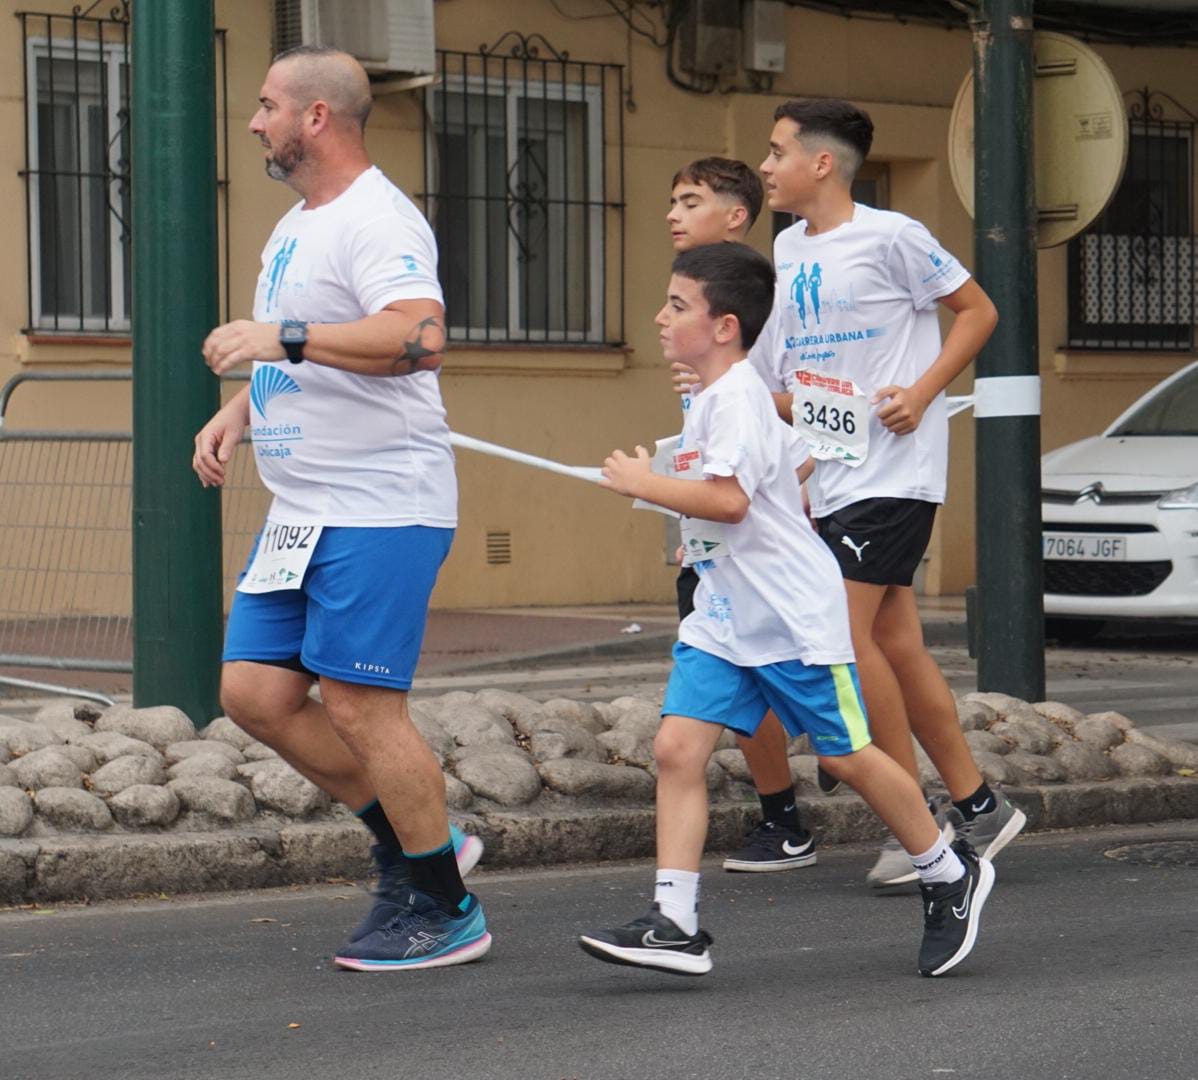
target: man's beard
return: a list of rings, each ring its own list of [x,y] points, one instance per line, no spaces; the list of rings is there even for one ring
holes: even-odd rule
[[[291,132],[283,142],[271,146],[271,152],[267,158],[265,165],[268,176],[275,180],[287,181],[304,160],[305,156],[303,144],[296,132]]]

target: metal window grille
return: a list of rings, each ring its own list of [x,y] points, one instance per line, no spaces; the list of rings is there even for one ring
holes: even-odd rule
[[[439,84],[425,91],[425,208],[437,236],[450,340],[471,342],[618,345],[624,341],[623,259],[624,239],[623,68],[619,65],[573,61],[540,38],[511,32],[478,53],[438,51]]]
[[[1195,316],[1198,309],[1198,249],[1194,232],[1194,116],[1166,94],[1146,90],[1134,92],[1130,110],[1129,160],[1121,183],[1109,206],[1089,229],[1069,242],[1069,346],[1088,349],[1185,351],[1193,348]],[[1165,113],[1166,102],[1185,114],[1186,119],[1167,119]]]
[[[20,12],[24,60],[26,185],[28,286],[27,331],[128,335],[131,327],[130,40],[128,0],[99,17],[92,14],[103,0],[84,8],[78,4],[69,15]],[[227,86],[225,31],[217,31],[218,153],[220,240],[223,256],[222,315],[228,313]]]

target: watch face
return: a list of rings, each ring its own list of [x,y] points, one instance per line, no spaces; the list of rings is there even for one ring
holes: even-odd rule
[[[299,326],[291,326],[285,325],[280,330],[279,341],[285,344],[289,343],[302,344],[306,342],[307,335],[306,328]]]

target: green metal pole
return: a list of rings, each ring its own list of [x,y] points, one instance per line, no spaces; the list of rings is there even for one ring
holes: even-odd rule
[[[979,19],[974,24],[975,127],[975,244],[978,279],[1000,312],[998,328],[977,361],[975,388],[977,532],[978,689],[1004,692],[1033,702],[1044,699],[1045,686],[1039,456],[1040,452],[1036,213],[1034,169],[1032,0],[983,0]]]
[[[137,706],[176,704],[199,726],[219,715],[219,667],[222,627],[220,498],[217,489],[203,490],[190,469],[194,435],[219,407],[219,385],[201,361],[200,346],[218,318],[214,12],[212,0],[140,0],[132,5],[133,391],[133,541],[134,701]]]

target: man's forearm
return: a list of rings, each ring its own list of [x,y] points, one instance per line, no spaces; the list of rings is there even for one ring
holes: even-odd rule
[[[385,310],[361,320],[347,323],[313,323],[308,326],[308,341],[304,353],[305,359],[314,363],[364,375],[388,377],[405,375],[424,370],[436,370],[442,362],[446,338],[444,314],[432,313],[415,316],[395,310]]]

